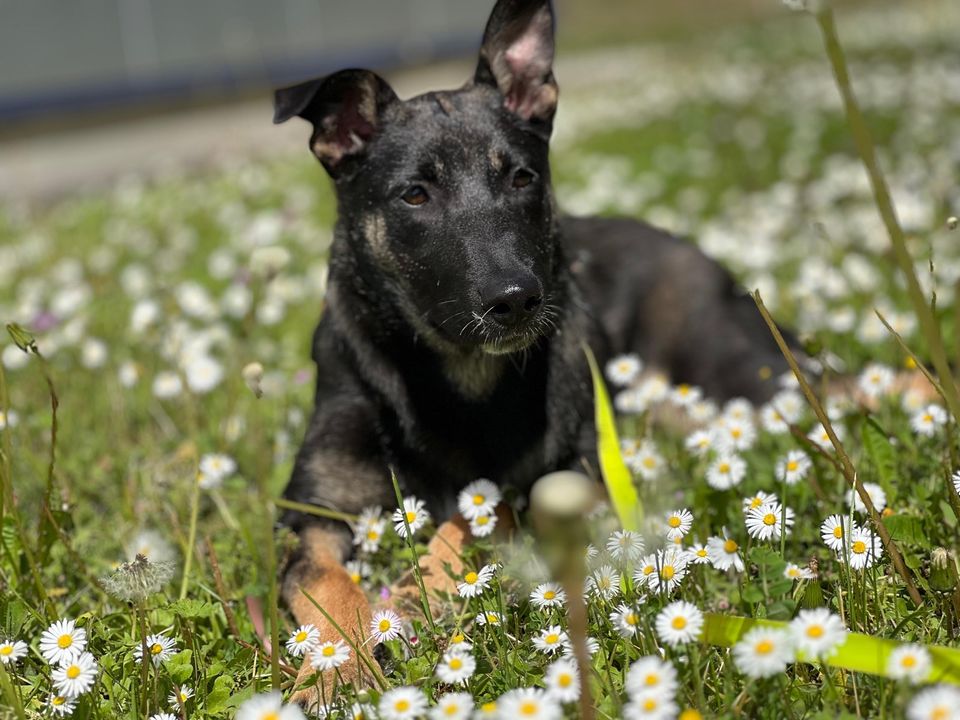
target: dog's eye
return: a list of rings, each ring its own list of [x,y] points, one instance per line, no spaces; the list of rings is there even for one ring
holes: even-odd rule
[[[528,186],[535,178],[533,172],[523,169],[519,169],[513,174],[512,187],[519,189]]]
[[[407,189],[401,196],[402,200],[409,205],[414,206],[422,205],[428,201],[429,197],[425,189],[419,185],[414,185]]]

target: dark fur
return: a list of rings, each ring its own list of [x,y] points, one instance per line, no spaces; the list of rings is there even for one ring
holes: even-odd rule
[[[698,385],[718,400],[741,395],[760,402],[775,389],[761,375],[776,377],[787,368],[750,300],[740,294],[728,274],[689,243],[634,220],[559,218],[550,187],[548,141],[558,92],[552,75],[553,15],[547,0],[500,0],[489,21],[475,78],[457,91],[430,93],[401,102],[385,82],[369,71],[350,70],[277,92],[275,121],[299,115],[314,125],[310,146],[334,180],[340,210],[330,257],[329,294],[312,346],[317,369],[316,407],[285,496],[353,514],[368,504],[395,505],[388,467],[394,469],[405,491],[427,500],[438,520],[453,513],[457,491],[481,476],[525,490],[538,476],[594,456],[591,385],[581,343],[588,343],[602,363],[617,353],[634,352],[680,381]],[[319,521],[291,512],[284,521],[299,530]],[[349,552],[348,529],[342,525],[341,556]],[[421,187],[429,201],[413,206],[402,198],[418,200]]]

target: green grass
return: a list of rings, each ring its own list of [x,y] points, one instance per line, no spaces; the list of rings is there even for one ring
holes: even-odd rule
[[[298,660],[282,652],[273,666],[255,629],[257,599],[268,624],[277,566],[294,539],[274,526],[274,499],[285,485],[313,401],[309,334],[323,305],[323,267],[335,205],[320,168],[307,156],[267,162],[242,161],[217,171],[154,182],[127,179],[112,192],[34,211],[12,206],[0,210],[0,319],[27,327],[41,351],[20,367],[22,354],[3,337],[0,388],[3,512],[0,516],[0,637],[28,643],[29,655],[0,673],[0,718],[38,716],[51,690],[51,669],[38,652],[41,632],[57,618],[72,617],[85,629],[100,669],[94,690],[81,696],[74,717],[139,718],[166,710],[170,689],[183,683],[194,691],[182,717],[233,718],[243,701],[274,686],[289,694]],[[897,319],[907,344],[926,362],[930,345],[911,324],[912,310],[875,208],[811,20],[797,15],[757,28],[699,36],[693,47],[664,45],[651,55],[601,51],[614,62],[565,88],[553,168],[560,204],[572,210],[637,215],[698,239],[750,289],[758,287],[779,320],[799,328],[808,347],[855,375],[870,361],[902,369],[908,355],[872,318],[874,306]],[[715,616],[788,621],[803,607],[824,607],[840,615],[849,630],[875,638],[955,647],[959,621],[954,557],[945,576],[930,576],[933,549],[958,546],[958,499],[949,478],[960,468],[955,420],[925,438],[911,429],[910,397],[900,392],[869,405],[835,395],[828,408],[860,480],[880,485],[887,495],[886,523],[922,600],[916,607],[886,554],[868,571],[852,570],[820,541],[819,523],[830,514],[850,515],[847,480],[832,458],[789,435],[759,430],[755,444],[740,454],[749,469],[739,487],[719,492],[704,481],[714,457],[697,457],[684,447],[689,430],[642,413],[620,417],[620,437],[654,444],[663,464],[656,480],[633,477],[645,509],[648,553],[664,542],[652,522],[683,506],[695,516],[685,545],[727,532],[740,544],[747,569],[739,574],[696,564],[673,594],[642,593],[626,569],[621,597],[587,602],[588,633],[599,642],[589,680],[598,718],[621,716],[627,667],[662,650],[679,672],[678,709],[697,708],[705,717],[902,717],[917,689],[878,673],[827,669],[801,661],[769,679],[747,679],[723,645],[734,639],[711,619],[706,642],[665,649],[652,627],[660,608],[680,597]],[[956,364],[956,282],[960,275],[960,236],[946,228],[946,217],[957,213],[958,112],[955,91],[960,53],[946,30],[957,13],[946,3],[885,17],[898,31],[864,32],[888,7],[840,18],[841,40],[849,30],[852,73],[898,205],[926,297],[935,289],[937,316]],[[512,547],[479,541],[468,550],[467,564],[502,563],[491,588],[475,600],[450,599],[432,627],[422,616],[408,617],[418,642],[390,641],[382,665],[390,686],[415,685],[433,700],[449,690],[434,670],[451,635],[463,629],[473,643],[478,669],[465,686],[479,705],[518,687],[542,686],[547,659],[531,643],[542,629],[567,622],[560,610],[538,610],[526,599],[532,587],[548,578],[531,535]],[[139,548],[129,543],[146,528],[170,544],[173,579],[132,605],[106,592],[104,580]],[[160,400],[151,385],[185,350],[214,357],[224,373],[214,389]],[[793,531],[780,542],[749,540],[740,501],[761,491],[776,493],[797,515]],[[412,565],[413,548],[388,530],[362,581],[373,597]],[[238,470],[217,489],[197,491],[198,461],[213,451],[234,457]],[[145,631],[176,638],[178,654],[147,671],[132,656]],[[813,459],[809,478],[789,487],[775,479],[776,461],[798,448]],[[275,276],[249,268],[255,247],[285,247],[291,259]],[[640,631],[621,638],[608,617],[621,602],[637,606]],[[131,329],[131,311],[145,297],[156,303],[157,319],[138,333]],[[249,307],[225,313],[219,299],[230,288],[247,288]],[[261,399],[248,388],[240,373],[254,360],[264,365]],[[795,581],[782,577],[787,562],[818,567],[819,579]],[[601,512],[589,527],[601,549],[616,521]],[[503,627],[479,627],[472,619],[482,609],[504,613]],[[926,679],[957,682],[958,674],[939,665]],[[816,425],[807,409],[795,423],[802,434]],[[212,306],[198,298],[187,281],[205,289]],[[139,376],[131,387],[120,383],[120,370]],[[293,623],[281,613],[281,645]]]

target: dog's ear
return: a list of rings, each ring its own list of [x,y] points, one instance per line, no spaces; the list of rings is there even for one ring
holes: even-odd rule
[[[384,80],[371,71],[351,69],[341,71],[329,76],[275,91],[274,100],[274,123],[281,123],[295,116],[303,117],[313,125],[310,148],[331,175],[336,178],[342,170],[346,160],[360,156],[379,128],[385,107],[398,100],[396,94]]]
[[[554,52],[554,15],[550,0],[498,0],[488,21],[474,78],[475,83],[492,85],[500,90],[506,108],[526,121],[550,124],[557,106],[558,90],[552,71]]]

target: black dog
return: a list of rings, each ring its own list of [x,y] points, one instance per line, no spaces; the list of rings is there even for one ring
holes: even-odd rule
[[[318,372],[315,409],[285,497],[352,514],[369,505],[395,505],[390,469],[395,471],[405,491],[426,500],[437,519],[453,516],[457,491],[480,476],[524,490],[543,473],[576,465],[595,454],[591,384],[582,346],[585,341],[601,361],[626,351],[717,398],[744,396],[759,402],[775,391],[772,380],[787,368],[751,301],[737,291],[729,275],[690,244],[633,220],[574,219],[558,216],[551,189],[548,144],[559,92],[552,72],[554,19],[548,0],[498,0],[487,25],[475,77],[459,90],[429,93],[401,102],[384,80],[368,70],[351,70],[276,92],[275,123],[300,115],[314,125],[310,146],[335,182],[339,213],[331,255],[328,299],[312,345]],[[284,519],[304,540],[285,576],[285,595],[299,621],[327,626],[299,590],[303,588],[354,632],[364,600],[340,566],[352,549],[347,525],[291,512]],[[447,544],[463,523],[442,527]],[[437,563],[433,583],[440,587],[448,580]]]

